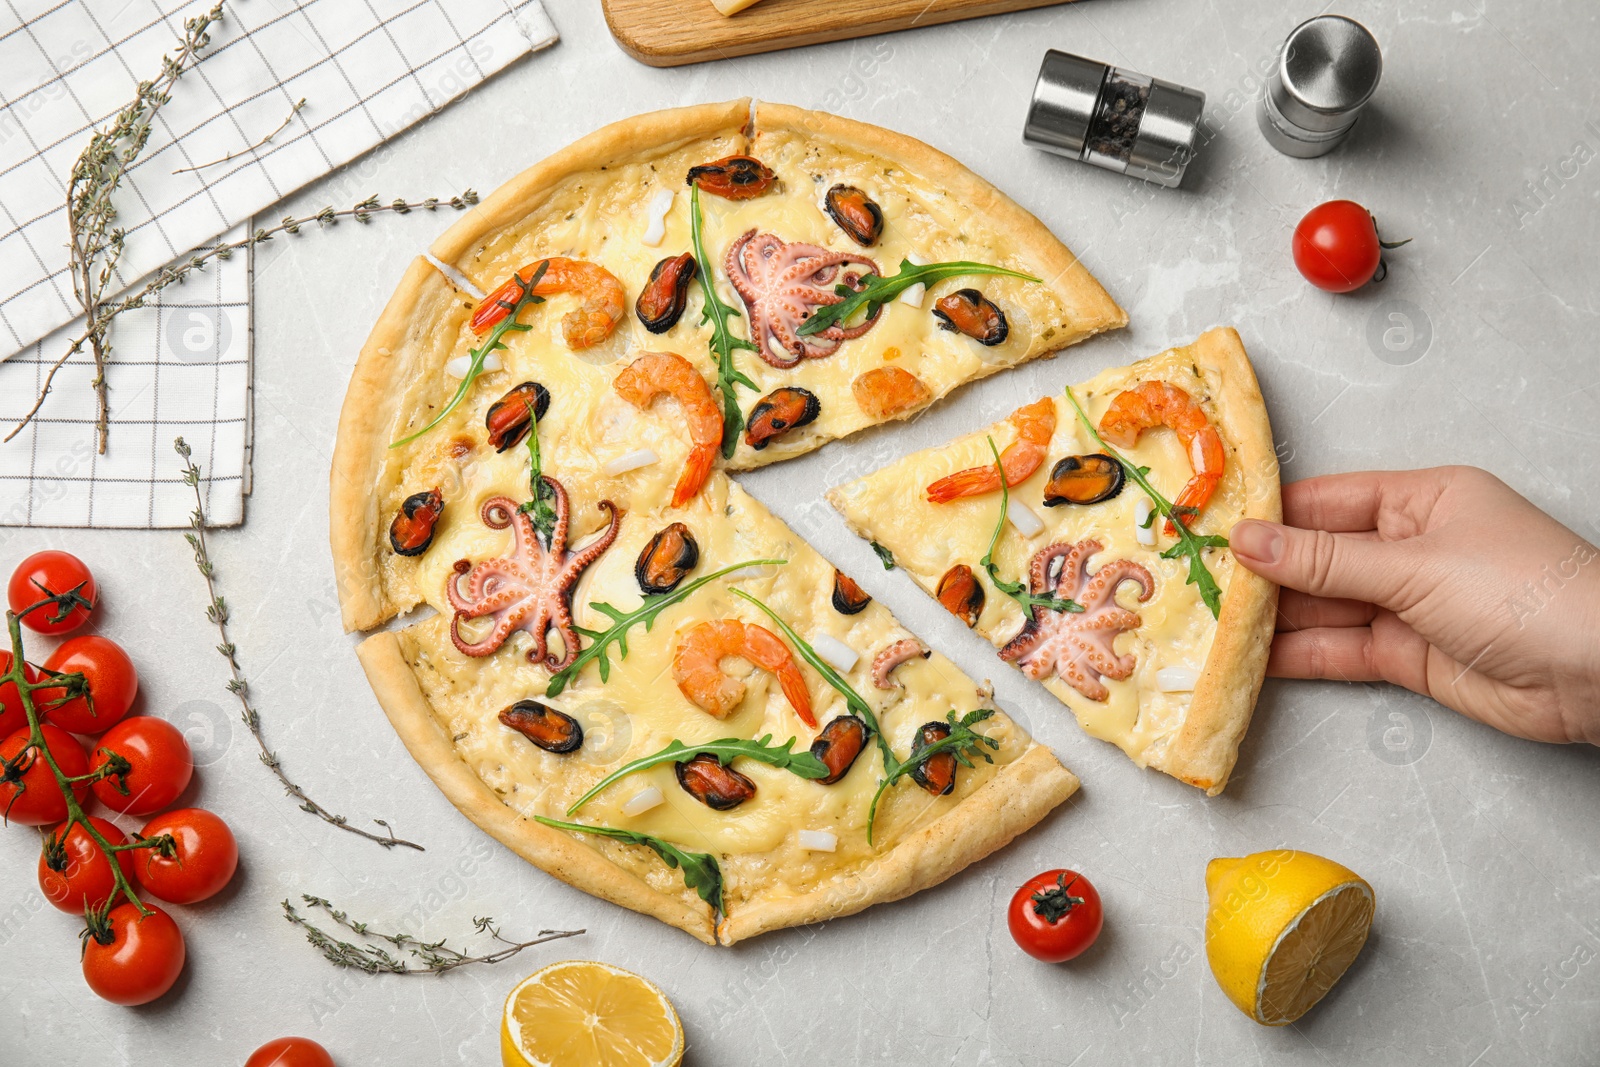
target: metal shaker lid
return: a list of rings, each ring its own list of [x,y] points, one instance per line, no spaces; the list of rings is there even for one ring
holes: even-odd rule
[[[1338,133],[1353,125],[1361,110],[1377,88],[1382,72],[1382,56],[1377,42],[1363,25],[1344,16],[1324,15],[1310,19],[1294,29],[1286,39],[1268,86],[1268,99],[1277,116],[1317,141],[1319,135]]]
[[[1177,187],[1195,153],[1205,97],[1201,92],[1158,79],[1153,79],[1146,108],[1127,168],[1126,173],[1167,187]]]
[[[1089,130],[1108,68],[1104,63],[1052,49],[1046,52],[1033,92],[1031,104],[1026,118],[1023,137],[1025,142],[1039,148],[1076,159],[1083,159]]]

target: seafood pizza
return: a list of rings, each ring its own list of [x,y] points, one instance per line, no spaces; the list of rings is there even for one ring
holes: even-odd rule
[[[418,762],[465,815],[536,865],[583,890],[671,923],[712,944],[845,914],[931,886],[1010,841],[1073,793],[1078,780],[988,701],[988,692],[926,647],[726,475],[805,452],[832,438],[916,412],[961,384],[1124,324],[1124,314],[1072,254],[1035,219],[957,163],[913,139],[831,116],[742,100],[641,116],[597,132],[519,176],[476,208],[411,266],[360,355],[343,408],[331,482],[331,537],[346,628],[371,632],[358,653],[385,711]]]
[[[872,539],[938,601],[998,647],[1000,655],[1070,706],[1086,732],[1118,746],[1135,760],[1215,794],[1224,789],[1261,686],[1274,626],[1277,587],[1235,564],[1224,535],[1242,517],[1280,520],[1278,469],[1267,416],[1251,364],[1235,330],[1219,327],[1182,346],[1021,407],[999,424],[903,460],[829,492],[829,499],[861,536]]]

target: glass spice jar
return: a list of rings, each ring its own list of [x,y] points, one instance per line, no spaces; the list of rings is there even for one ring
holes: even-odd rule
[[[1025,125],[1023,141],[1038,148],[1169,187],[1177,187],[1196,149],[1205,96],[1199,91],[1064,52],[1049,50],[1044,57]]]

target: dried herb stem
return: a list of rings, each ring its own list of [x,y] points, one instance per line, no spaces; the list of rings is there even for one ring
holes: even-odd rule
[[[336,966],[357,969],[369,974],[387,973],[412,975],[443,974],[465,965],[498,963],[536,945],[585,933],[583,929],[563,931],[542,930],[531,940],[519,942],[504,937],[491,917],[474,917],[475,933],[489,935],[500,946],[480,955],[472,955],[449,946],[446,939],[427,943],[403,933],[386,933],[372,929],[369,924],[353,920],[343,911],[334,908],[328,900],[303,893],[302,898],[307,905],[322,910],[340,927],[368,941],[383,942],[410,955],[421,962],[418,966],[379,945],[342,940],[315,926],[285,899],[282,904],[286,920],[306,931],[307,940]]]
[[[227,663],[230,675],[226,687],[237,699],[241,707],[241,718],[260,748],[260,761],[270,769],[300,808],[341,829],[375,842],[386,848],[402,846],[424,851],[423,845],[396,837],[387,821],[380,819],[372,820],[384,830],[381,835],[350,825],[344,816],[333,813],[311,798],[287,776],[276,753],[267,746],[262,733],[260,717],[250,697],[248,683],[237,660],[237,647],[231,639],[228,627],[229,609],[224,599],[216,591],[214,568],[207,547],[199,467],[192,461],[190,448],[180,436],[175,441],[175,449],[184,461],[183,481],[194,490],[196,503],[186,539],[193,549],[196,567],[205,582],[207,598],[206,616],[217,628],[221,642],[216,647]]]

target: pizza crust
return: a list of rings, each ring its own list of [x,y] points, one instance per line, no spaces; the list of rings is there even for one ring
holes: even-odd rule
[[[382,708],[410,753],[449,800],[467,818],[524,859],[577,889],[679,928],[709,945],[718,943],[709,908],[692,906],[683,900],[658,891],[566,833],[520,816],[477,776],[459,756],[431,710],[393,632],[379,632],[358,646],[357,654]]]

